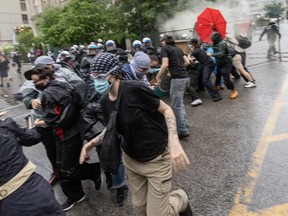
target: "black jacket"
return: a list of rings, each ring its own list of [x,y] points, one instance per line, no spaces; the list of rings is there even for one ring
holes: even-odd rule
[[[65,140],[71,138],[79,133],[79,125],[80,111],[82,107],[82,100],[80,95],[76,88],[72,85],[67,83],[61,82],[52,79],[49,83],[47,88],[43,91],[43,95],[41,100],[43,113],[43,118],[45,122],[48,126],[52,126],[55,128],[55,132],[61,140]]]
[[[41,136],[36,130],[32,129],[27,129],[21,128],[12,118],[8,118],[0,122],[0,187],[4,184],[17,174],[27,164],[28,160],[24,154],[21,146],[31,146],[36,144],[41,141]]]

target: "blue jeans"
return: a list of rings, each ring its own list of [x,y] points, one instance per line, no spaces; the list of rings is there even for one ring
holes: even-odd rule
[[[171,79],[170,92],[171,105],[174,112],[176,118],[177,128],[178,134],[185,134],[189,133],[188,129],[187,128],[187,122],[186,113],[183,100],[186,89],[188,88],[190,84],[190,80],[188,76],[187,78],[177,79]]]
[[[112,174],[112,188],[120,188],[124,186],[125,184],[126,186],[125,175],[125,170],[123,164],[122,160],[119,166],[118,171],[116,175]]]

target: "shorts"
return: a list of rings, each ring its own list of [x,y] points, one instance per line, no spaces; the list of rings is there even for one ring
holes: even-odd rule
[[[0,71],[0,76],[1,78],[5,78],[8,77],[8,71]]]

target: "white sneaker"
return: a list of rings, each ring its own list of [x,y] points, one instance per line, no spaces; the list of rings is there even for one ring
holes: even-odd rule
[[[249,82],[245,84],[245,88],[250,88],[258,86],[257,85],[255,82],[251,81],[249,81]]]
[[[197,99],[191,102],[191,106],[193,106],[194,107],[202,104],[202,100],[201,99]]]

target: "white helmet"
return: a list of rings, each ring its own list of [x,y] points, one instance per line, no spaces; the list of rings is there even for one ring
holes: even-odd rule
[[[147,37],[146,37],[144,38],[143,38],[142,42],[145,43],[151,43],[151,39]]]
[[[142,44],[140,40],[134,40],[132,44],[133,47],[141,47]]]
[[[99,38],[97,42],[103,44],[103,40]]]
[[[70,57],[70,53],[67,51],[62,51],[60,54],[61,57]]]
[[[106,46],[115,46],[115,42],[113,40],[109,40],[106,42]]]
[[[88,49],[97,49],[98,48],[97,45],[94,44],[90,44],[88,47]]]

